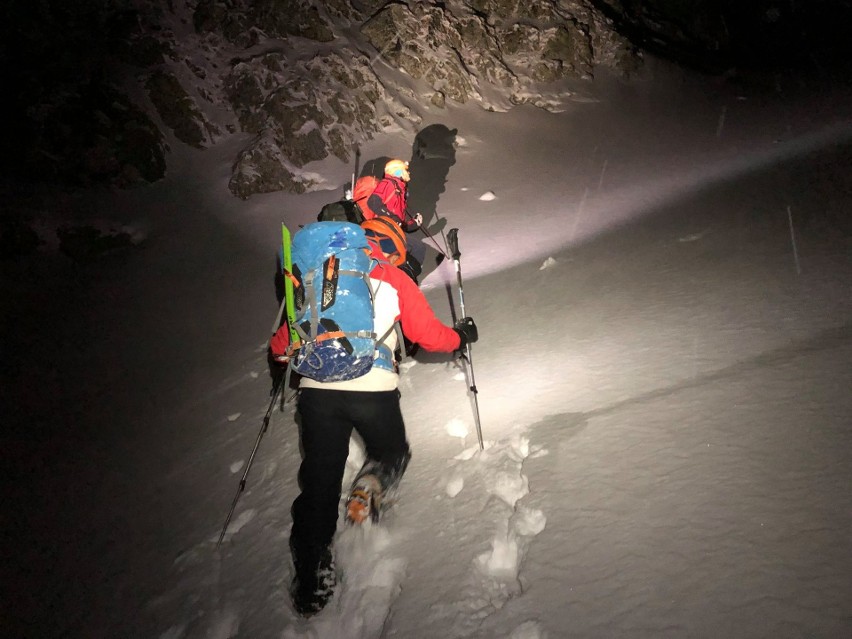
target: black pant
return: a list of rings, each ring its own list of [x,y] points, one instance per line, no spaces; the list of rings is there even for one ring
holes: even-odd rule
[[[298,409],[301,416],[301,437],[303,457],[299,472],[301,493],[293,503],[292,511],[293,523],[290,542],[296,567],[314,565],[314,559],[330,547],[336,529],[342,481],[349,449],[349,440],[353,428],[359,433],[366,447],[367,463],[379,463],[386,477],[399,481],[410,455],[399,400],[399,391],[363,392],[306,388],[300,391]]]

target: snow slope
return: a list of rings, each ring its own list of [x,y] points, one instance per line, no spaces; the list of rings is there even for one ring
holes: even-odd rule
[[[339,192],[262,196],[243,203],[227,195],[228,160],[239,138],[207,152],[184,151],[174,175],[150,188],[118,194],[89,194],[91,211],[146,236],[141,249],[80,266],[53,255],[4,269],[3,284],[15,303],[3,313],[3,334],[9,335],[3,396],[7,471],[3,563],[13,571],[2,595],[4,637],[354,637],[846,637],[852,632],[852,399],[852,281],[849,95],[837,86],[805,91],[793,82],[770,94],[689,77],[659,65],[652,77],[626,84],[599,77],[586,99],[559,115],[528,108],[493,114],[455,109],[434,112],[427,124],[459,129],[453,157],[413,163],[414,179],[433,186],[417,196],[434,223],[459,228],[466,307],[481,329],[473,354],[485,450],[479,451],[463,367],[446,357],[423,354],[407,364],[400,387],[413,456],[398,502],[382,526],[341,531],[336,545],[343,578],[330,608],[309,621],[295,617],[285,592],[291,576],[287,538],[300,451],[292,404],[273,414],[221,550],[216,540],[269,404],[265,344],[277,307],[272,280],[280,221],[306,223]],[[423,246],[430,270],[423,287],[440,317],[450,322],[458,306],[454,269]],[[415,132],[400,130],[363,148],[364,158],[410,154]],[[344,184],[352,167],[312,165],[331,184]],[[350,470],[359,466],[356,442]]]

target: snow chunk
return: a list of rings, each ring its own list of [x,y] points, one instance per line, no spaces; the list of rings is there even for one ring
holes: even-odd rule
[[[469,433],[469,428],[460,418],[454,418],[445,425],[445,429],[449,435],[461,438],[465,438]]]
[[[502,500],[509,506],[513,508],[518,500],[525,496],[529,492],[527,476],[500,472],[494,477],[494,483],[490,488],[490,492]]]
[[[459,494],[464,486],[464,478],[460,476],[457,476],[450,479],[447,484],[446,488],[446,492],[449,497],[453,498]]]
[[[511,446],[515,453],[522,459],[526,458],[529,454],[530,450],[529,443],[529,438],[521,435],[513,437],[511,442]]]
[[[241,470],[244,466],[245,462],[244,460],[240,460],[240,461],[235,462],[230,465],[230,473],[235,474]]]
[[[548,257],[542,264],[539,269],[540,270],[545,270],[551,268],[557,264],[557,261],[552,257]]]
[[[529,456],[530,459],[534,459],[538,458],[543,457],[549,454],[549,450],[542,446],[535,446],[531,448],[531,453]]]
[[[453,380],[456,381],[466,381],[466,377],[464,372],[462,371],[457,373],[453,376]]]
[[[546,517],[542,511],[538,509],[526,508],[520,505],[516,513],[517,517],[514,524],[515,531],[520,535],[525,536],[534,536],[543,531],[546,525]]]
[[[229,422],[233,422],[237,420],[241,415],[240,411],[239,413],[234,413],[228,416],[227,418]]]
[[[484,193],[479,197],[479,200],[484,201],[490,201],[495,200],[497,196],[495,195],[493,191],[488,191]]]
[[[483,553],[477,559],[480,569],[486,574],[496,579],[509,581],[517,578],[519,562],[519,546],[513,535],[508,535],[504,538],[498,535],[492,542],[492,549],[490,553]]]
[[[524,622],[514,629],[508,639],[547,639],[547,635],[538,621],[532,620]]]

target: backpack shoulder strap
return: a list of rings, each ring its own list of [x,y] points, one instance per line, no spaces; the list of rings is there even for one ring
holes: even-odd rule
[[[397,335],[397,342],[400,352],[400,363],[404,360],[405,356],[404,337],[401,326],[400,320],[395,320],[391,326],[381,336],[376,339],[376,348],[381,349],[387,354],[392,365],[396,368],[394,361],[394,355],[385,342],[392,332],[396,331]],[[372,258],[376,265],[380,264],[384,267],[389,266],[393,266],[388,262]],[[379,280],[379,285],[376,291],[377,292],[384,282],[384,280]],[[375,294],[372,301],[375,302]],[[372,292],[372,287],[369,288]]]

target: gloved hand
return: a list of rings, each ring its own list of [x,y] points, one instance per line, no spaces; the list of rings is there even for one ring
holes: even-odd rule
[[[454,330],[460,335],[460,341],[459,350],[466,348],[467,344],[474,343],[478,340],[478,330],[472,318],[470,317],[466,317],[458,320],[454,326]]]

